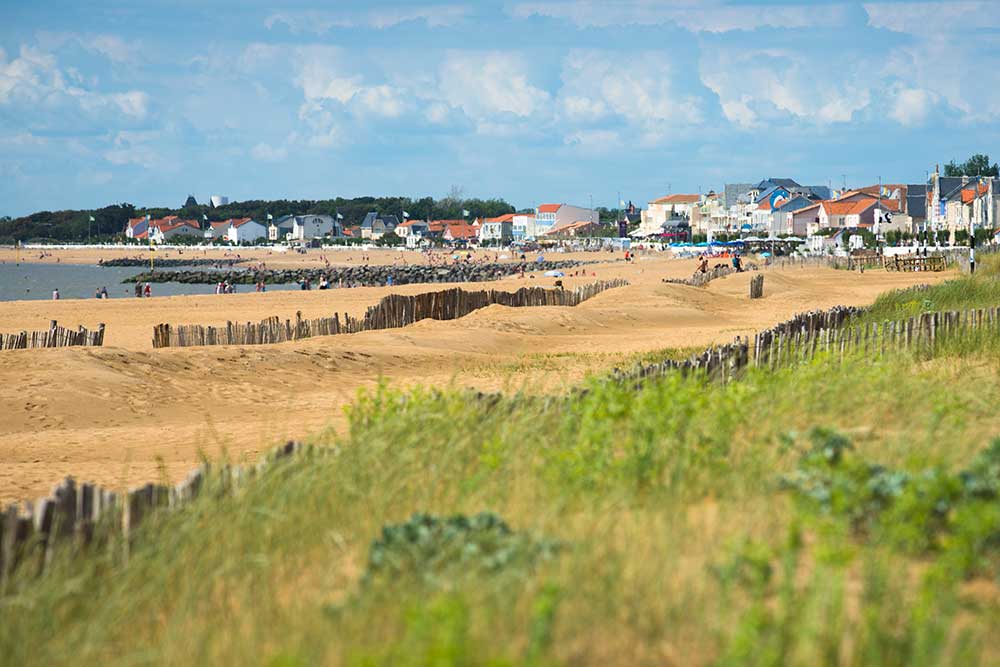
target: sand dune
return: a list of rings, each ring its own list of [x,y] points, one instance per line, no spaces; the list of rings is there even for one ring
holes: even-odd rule
[[[506,308],[494,305],[453,322],[424,321],[403,329],[313,339],[280,345],[151,350],[150,332],[157,322],[212,324],[233,320],[257,320],[269,315],[292,317],[297,309],[309,318],[344,311],[356,314],[388,292],[418,293],[435,287],[423,285],[346,290],[126,300],[0,303],[0,331],[43,326],[54,317],[66,325],[107,323],[107,347],[2,352],[0,361],[0,502],[39,496],[66,474],[112,486],[124,486],[164,476],[176,480],[197,463],[200,455],[253,458],[284,438],[306,436],[325,427],[343,428],[343,410],[360,389],[372,388],[382,379],[396,385],[459,385],[491,390],[526,383],[539,390],[563,386],[622,361],[627,355],[664,348],[705,345],[763,328],[802,310],[871,302],[884,289],[944,279],[948,274],[853,273],[820,269],[767,271],[764,300],[749,302],[747,273],[719,280],[702,289],[661,283],[661,277],[690,274],[694,263],[651,259],[630,265],[619,263],[592,268],[598,277],[625,276],[633,285],[604,293],[575,308]],[[515,288],[527,283],[551,284],[551,279],[528,281],[514,278],[487,285]],[[568,285],[594,280],[591,276],[566,279]]]

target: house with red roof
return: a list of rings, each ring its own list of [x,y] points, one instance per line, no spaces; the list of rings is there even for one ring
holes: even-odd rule
[[[230,242],[238,244],[243,243],[255,243],[260,240],[268,238],[268,226],[253,219],[248,217],[228,219],[229,226],[227,232],[227,238]]]
[[[481,243],[495,244],[509,244],[513,239],[513,223],[514,213],[509,213],[501,216],[485,219],[482,224],[479,231],[479,239]]]
[[[641,211],[639,232],[643,235],[660,234],[668,221],[674,221],[676,227],[676,222],[682,220],[689,224],[693,209],[700,205],[702,198],[700,194],[686,194],[678,193],[660,197],[648,202],[647,208]]]
[[[577,221],[558,226],[545,233],[545,238],[572,238],[598,235],[602,228],[600,224],[590,221]]]
[[[140,234],[144,239],[148,226],[146,217],[135,218],[129,219],[123,231],[125,236],[130,239],[136,239],[140,238]]]
[[[476,243],[479,237],[480,223],[476,220],[471,224],[464,221],[446,226],[442,236],[445,241],[451,243]]]
[[[193,220],[182,220],[175,216],[167,216],[166,218],[150,221],[148,233],[153,243],[163,243],[178,237],[199,238],[203,237],[201,228],[197,221]]]
[[[583,220],[599,223],[599,213],[594,210],[562,203],[564,204],[540,204],[535,211],[535,236],[541,236],[555,227]]]

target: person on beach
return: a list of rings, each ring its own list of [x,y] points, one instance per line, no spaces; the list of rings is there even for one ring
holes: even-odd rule
[[[732,260],[732,265],[734,269],[738,272],[742,272],[742,266],[741,259],[739,253],[734,253]]]
[[[53,290],[52,297],[53,300],[59,300],[60,298],[60,294],[58,288],[57,288]]]
[[[151,298],[152,294],[151,287],[151,285],[148,281],[145,285],[144,290],[144,297],[147,298]]]
[[[134,293],[135,297],[140,298],[142,298],[142,284],[137,282],[135,285],[134,289]]]
[[[100,288],[95,288],[95,291],[94,298],[99,299],[101,298],[101,293]]]
[[[101,298],[103,299],[107,299],[109,298],[109,294],[106,286],[102,286],[100,293]]]
[[[707,273],[708,269],[708,261],[707,256],[703,255],[702,256],[699,263],[698,271],[702,273]]]

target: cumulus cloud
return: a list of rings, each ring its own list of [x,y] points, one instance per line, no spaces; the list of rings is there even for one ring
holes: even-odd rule
[[[872,86],[876,84],[864,62],[848,62],[846,67],[834,72],[822,66],[823,54],[809,54],[790,49],[745,49],[738,46],[728,47],[720,45],[704,55],[700,64],[702,80],[719,98],[724,114],[730,122],[745,128],[758,127],[783,115],[816,124],[826,124],[851,121],[855,113],[866,108],[872,100]]]
[[[550,99],[549,92],[531,83],[526,62],[518,55],[508,52],[453,52],[449,52],[441,66],[439,74],[438,92],[443,100],[452,106],[462,109],[466,114],[475,119],[481,119],[499,113],[525,118],[548,107]]]
[[[75,110],[87,112],[92,119],[122,114],[132,119],[144,119],[149,112],[150,96],[143,91],[131,90],[123,92],[103,92],[86,87],[85,77],[73,68],[61,68],[54,54],[23,44],[17,57],[9,61],[0,57],[0,105],[12,105],[31,110],[33,123],[44,122],[46,113]]]
[[[564,117],[570,121],[596,121],[608,116],[615,116],[636,127],[650,138],[680,126],[699,124],[704,118],[703,102],[696,91],[679,84],[676,70],[670,54],[664,51],[632,51],[624,53],[589,50],[574,50],[564,58],[562,73],[563,84],[559,92],[558,105]]]

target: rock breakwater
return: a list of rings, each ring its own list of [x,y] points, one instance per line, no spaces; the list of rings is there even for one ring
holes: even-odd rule
[[[307,280],[315,286],[324,276],[334,287],[383,286],[390,282],[394,284],[484,282],[518,274],[522,271],[533,274],[553,270],[564,270],[597,262],[564,261],[494,263],[484,264],[460,263],[443,266],[426,266],[416,265],[402,266],[382,265],[301,269],[259,270],[241,269],[204,271],[194,270],[145,272],[125,279],[124,283],[146,282],[155,283],[173,282],[192,284],[213,284],[224,281],[234,284],[254,284],[260,281],[270,284],[285,284],[301,282]]]

